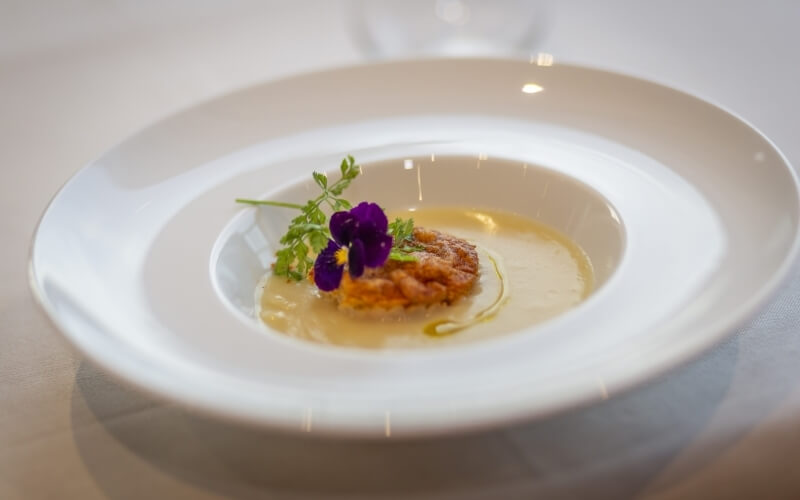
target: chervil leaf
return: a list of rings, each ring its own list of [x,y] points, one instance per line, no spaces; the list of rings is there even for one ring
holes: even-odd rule
[[[412,252],[424,250],[424,247],[416,244],[413,236],[414,222],[412,218],[405,220],[398,218],[388,224],[388,231],[393,239],[393,247],[389,257],[390,259],[398,261],[417,261]]]
[[[309,241],[314,252],[318,253],[327,246],[329,235],[324,232],[315,232],[310,235]]]
[[[402,262],[412,262],[417,260],[414,255],[408,253],[404,253],[399,250],[392,250],[389,255],[389,259]]]
[[[309,219],[313,221],[316,225],[324,225],[326,220],[326,215],[319,207],[315,207],[308,215]]]
[[[336,198],[334,202],[334,210],[336,211],[340,211],[349,210],[353,207],[352,206],[348,201],[340,198]]]
[[[296,258],[300,261],[304,261],[308,254],[309,248],[302,240],[298,240],[293,249],[293,252]]]
[[[293,257],[292,253],[291,248],[285,248],[276,252],[276,257],[277,257],[274,268],[275,275],[285,275],[288,273]]]
[[[314,180],[319,187],[324,190],[327,189],[327,176],[324,174],[316,172],[312,172],[314,173],[312,175]]]

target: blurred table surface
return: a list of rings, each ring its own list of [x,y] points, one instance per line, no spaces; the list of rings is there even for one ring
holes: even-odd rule
[[[54,192],[77,170],[122,139],[163,116],[234,89],[291,74],[367,60],[347,31],[347,6],[335,1],[155,0],[0,0],[0,291],[0,499],[52,498],[177,499],[422,498],[426,499],[529,498],[800,498],[800,273],[797,266],[783,288],[757,316],[714,349],[643,386],[596,405],[545,420],[477,434],[420,441],[346,442],[238,428],[154,399],[116,381],[74,352],[35,306],[27,285],[27,255],[35,224]],[[713,101],[740,115],[771,138],[795,166],[800,164],[800,1],[553,1],[549,27],[537,49],[554,54],[555,59],[614,70],[657,81]]]

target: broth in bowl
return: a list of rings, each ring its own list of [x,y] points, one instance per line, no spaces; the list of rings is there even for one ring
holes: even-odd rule
[[[322,174],[267,195],[269,206],[242,212],[222,237],[214,267],[221,296],[273,334],[325,346],[338,346],[369,350],[429,348],[471,343],[524,331],[575,308],[608,280],[622,257],[624,234],[617,214],[601,195],[579,181],[551,169],[478,155],[477,163],[464,157],[431,157],[371,162]],[[308,214],[307,198],[311,204],[329,205],[325,215],[316,220],[313,209]],[[366,253],[384,252],[387,258],[379,263],[362,262]],[[345,192],[329,193],[347,175],[353,176]],[[374,246],[384,237],[392,248],[389,255],[387,246]],[[358,223],[373,233],[358,236]],[[353,200],[336,206],[338,197]],[[305,244],[294,247],[300,233]]]
[[[531,219],[500,211],[449,207],[390,213],[391,216],[412,217],[416,225],[441,231],[465,240],[476,246],[479,259],[478,281],[469,294],[449,305],[383,310],[349,310],[339,306],[309,280],[297,283],[268,273],[258,286],[258,317],[268,326],[289,336],[319,343],[367,348],[420,348],[474,341],[519,330],[549,319],[577,305],[591,293],[594,280],[591,263],[583,250],[574,242],[556,230]]]

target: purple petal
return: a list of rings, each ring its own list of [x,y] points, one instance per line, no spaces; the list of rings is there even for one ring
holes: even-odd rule
[[[341,245],[346,246],[350,244],[353,240],[359,225],[358,220],[354,215],[346,211],[341,211],[333,214],[330,219],[329,226],[330,231],[335,241]]]
[[[362,202],[350,210],[350,214],[354,216],[362,226],[366,223],[374,224],[378,231],[382,233],[386,233],[388,226],[388,219],[380,206],[374,203]]]
[[[381,267],[386,261],[391,251],[393,241],[391,236],[385,233],[372,232],[363,234],[359,240],[355,240],[363,244],[365,253],[365,263],[367,267]]]
[[[339,287],[343,273],[343,266],[337,265],[336,252],[341,248],[333,240],[329,240],[328,246],[318,254],[314,264],[314,280],[316,285],[323,291],[331,291]]]
[[[348,270],[351,277],[356,278],[360,277],[364,273],[365,253],[365,245],[359,240],[355,240],[350,247],[348,257]]]

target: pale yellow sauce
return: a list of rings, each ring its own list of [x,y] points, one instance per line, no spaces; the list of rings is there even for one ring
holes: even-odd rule
[[[577,305],[591,292],[593,281],[591,264],[583,251],[567,237],[548,227],[528,218],[496,211],[442,208],[390,213],[389,217],[413,217],[416,225],[442,231],[464,239],[478,246],[480,262],[480,277],[472,293],[454,305],[413,311],[356,313],[339,310],[333,301],[323,297],[311,282],[288,282],[283,278],[266,276],[259,286],[257,297],[260,307],[258,315],[266,325],[289,336],[319,343],[367,348],[418,348],[469,342],[518,331],[551,318]],[[442,322],[469,325],[445,335],[424,334],[425,326]],[[501,307],[491,308],[501,298]],[[490,308],[493,314],[483,314]]]

